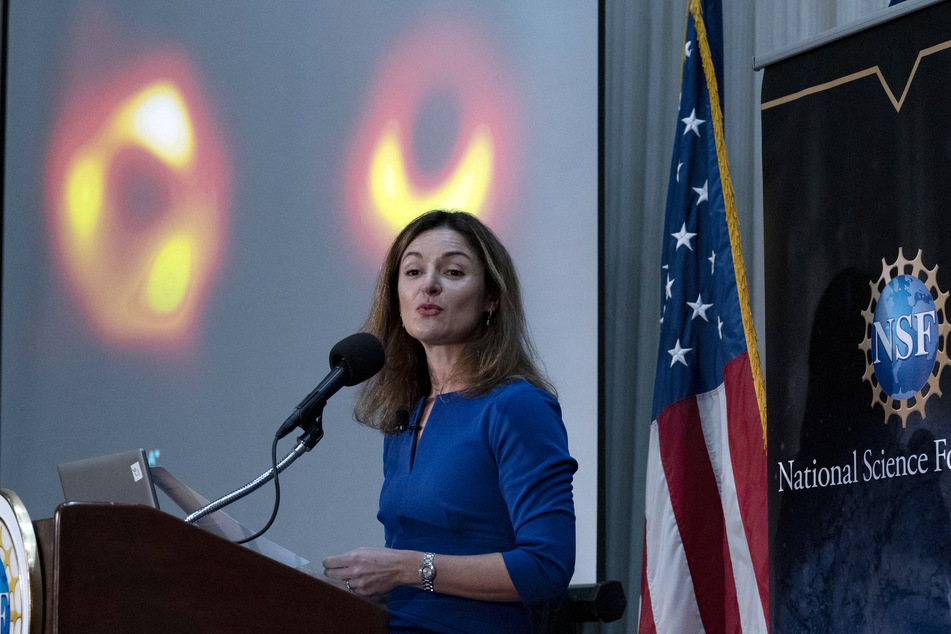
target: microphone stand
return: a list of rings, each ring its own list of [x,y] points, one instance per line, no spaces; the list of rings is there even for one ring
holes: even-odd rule
[[[210,503],[186,517],[184,521],[188,523],[194,523],[208,515],[219,510],[256,490],[274,478],[276,474],[281,473],[305,452],[309,452],[323,438],[322,417],[322,408],[313,423],[301,425],[304,432],[298,439],[298,444],[277,464],[254,480],[240,488]]]

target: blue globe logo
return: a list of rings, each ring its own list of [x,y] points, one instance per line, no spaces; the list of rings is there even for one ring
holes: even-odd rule
[[[883,290],[875,308],[872,329],[872,358],[875,376],[883,391],[894,399],[906,399],[917,394],[928,381],[934,368],[939,342],[938,316],[935,303],[927,286],[915,276],[901,275],[892,279]]]

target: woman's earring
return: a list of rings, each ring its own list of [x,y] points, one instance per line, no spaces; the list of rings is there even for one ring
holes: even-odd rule
[[[488,313],[486,321],[486,326],[490,326],[490,321],[493,314],[493,311],[490,310]]]

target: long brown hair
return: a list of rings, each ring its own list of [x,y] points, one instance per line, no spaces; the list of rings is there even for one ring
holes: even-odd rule
[[[389,248],[377,280],[372,307],[363,329],[379,338],[384,346],[386,361],[382,370],[362,386],[357,396],[353,417],[361,423],[390,434],[399,431],[398,411],[412,411],[421,397],[429,394],[431,386],[425,353],[421,344],[410,336],[401,325],[397,287],[400,261],[409,244],[425,231],[448,227],[463,236],[481,257],[485,267],[486,294],[498,302],[497,309],[481,323],[471,340],[467,342],[454,373],[465,378],[468,387],[464,392],[469,396],[482,395],[511,380],[521,378],[555,395],[554,387],[538,368],[535,350],[528,331],[522,304],[520,288],[514,264],[506,248],[492,231],[473,215],[458,211],[433,210],[422,214],[403,229]]]

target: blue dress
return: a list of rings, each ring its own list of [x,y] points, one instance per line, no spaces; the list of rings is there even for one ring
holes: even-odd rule
[[[391,591],[387,604],[391,631],[482,632],[531,632],[529,604],[544,599],[558,597],[565,591],[575,567],[575,520],[572,496],[572,476],[578,465],[568,452],[567,437],[558,402],[546,392],[518,379],[476,399],[453,393],[437,397],[414,455],[414,434],[411,430],[384,438],[384,477],[378,517],[385,529],[387,547],[436,553],[437,576],[433,593],[402,585]],[[469,555],[501,552],[508,572],[522,601],[515,603],[486,602],[439,594],[439,555]],[[411,416],[411,425],[418,423],[424,403],[422,399]]]

